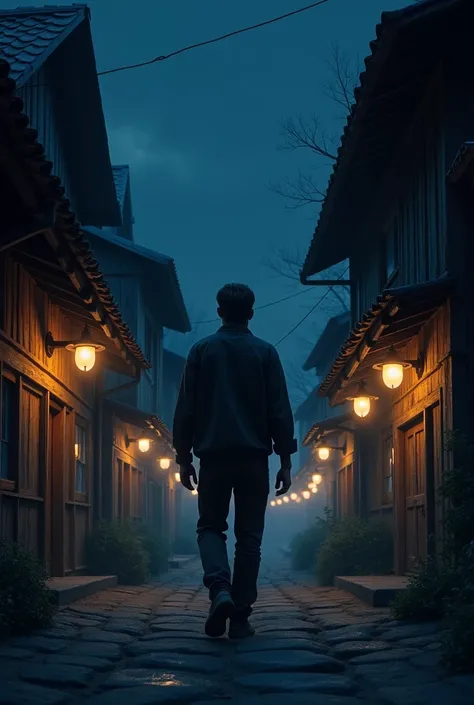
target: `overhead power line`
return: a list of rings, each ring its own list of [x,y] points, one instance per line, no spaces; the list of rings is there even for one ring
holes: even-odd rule
[[[281,303],[307,293],[312,290],[308,289],[305,289],[271,302],[254,307],[254,310],[259,310],[267,308]],[[210,319],[202,321],[192,322],[191,325],[193,326],[202,325],[206,324],[213,323],[220,321],[221,319],[217,317],[217,318]]]
[[[312,314],[330,293],[334,287],[334,286],[329,287],[325,293],[316,303],[305,315],[302,319],[275,344],[275,347],[279,346],[282,342],[288,338],[296,329],[300,327],[305,320]],[[348,270],[349,268],[348,266],[337,279],[342,279]]]
[[[305,12],[327,3],[330,0],[319,0],[319,1],[262,22],[232,31],[226,34],[207,40],[183,47],[166,55],[161,55],[145,61],[106,70],[97,73],[98,76],[108,75],[114,73],[135,69],[158,63],[192,50],[213,44],[241,34],[255,30],[275,23]]]

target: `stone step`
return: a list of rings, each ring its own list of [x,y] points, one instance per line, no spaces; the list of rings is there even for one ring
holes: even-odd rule
[[[116,587],[118,583],[117,576],[67,576],[51,578],[48,582],[48,586],[52,594],[54,603],[59,607],[67,605],[101,591]]]
[[[399,592],[406,589],[409,579],[405,576],[388,575],[386,576],[337,576],[335,579],[335,587],[350,593],[354,595],[367,604],[373,607],[387,607]]]
[[[194,555],[175,555],[168,559],[168,567],[174,569],[178,568],[182,568],[188,565],[198,557]]]

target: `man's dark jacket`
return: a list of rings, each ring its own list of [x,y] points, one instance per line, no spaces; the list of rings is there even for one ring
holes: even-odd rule
[[[279,455],[293,454],[297,448],[294,432],[294,425],[284,373],[277,351],[272,345],[254,336],[246,326],[229,326],[222,326],[218,331],[195,344],[189,352],[180,388],[173,424],[173,441],[179,465],[192,461],[191,450],[199,459],[218,454],[246,453],[271,454],[272,450]]]

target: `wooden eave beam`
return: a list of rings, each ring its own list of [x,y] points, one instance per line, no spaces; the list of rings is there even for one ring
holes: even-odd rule
[[[125,346],[118,334],[116,327],[105,310],[103,305],[94,291],[92,286],[84,271],[77,266],[75,259],[70,248],[61,242],[54,230],[50,229],[45,232],[46,238],[56,254],[61,265],[81,298],[87,306],[91,315],[98,323],[107,337],[111,339],[117,347],[121,356],[136,372],[136,363]]]

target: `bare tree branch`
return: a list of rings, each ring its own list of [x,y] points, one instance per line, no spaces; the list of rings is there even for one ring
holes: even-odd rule
[[[335,103],[343,108],[345,114],[350,113],[354,99],[354,91],[358,83],[358,73],[353,61],[347,52],[342,51],[337,43],[331,44],[331,58],[326,62],[332,77],[330,82],[322,84],[326,96]]]
[[[336,155],[329,151],[329,143],[333,141],[328,138],[327,132],[321,128],[319,118],[313,114],[306,121],[302,116],[298,116],[294,119],[290,118],[281,123],[283,141],[278,148],[285,150],[290,150],[294,151],[302,148],[309,149],[319,156],[335,161]]]
[[[289,209],[297,209],[308,204],[323,203],[326,193],[319,188],[311,176],[300,173],[296,180],[286,179],[280,184],[269,184],[270,190],[279,195],[283,196],[286,201],[286,207]]]

